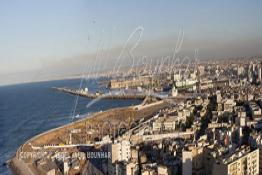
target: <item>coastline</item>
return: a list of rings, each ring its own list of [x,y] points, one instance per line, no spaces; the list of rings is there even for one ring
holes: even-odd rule
[[[127,112],[131,111],[136,112],[141,112],[141,116],[145,115],[145,116],[153,114],[155,110],[156,111],[160,109],[165,106],[166,106],[166,102],[164,101],[159,102],[161,103],[158,102],[154,104],[150,104],[147,106],[143,106],[141,109],[141,105],[131,106],[118,108],[114,108],[101,112],[97,112],[90,115],[87,115],[83,118],[68,124],[52,129],[46,131],[35,136],[34,136],[28,140],[18,148],[15,155],[7,161],[8,168],[10,169],[13,174],[20,175],[35,175],[34,169],[29,167],[30,164],[29,164],[25,162],[21,159],[19,159],[19,155],[21,151],[30,145],[28,144],[34,142],[36,143],[47,142],[51,141],[53,137],[57,134],[63,133],[65,129],[66,130],[71,129],[82,124],[86,122],[91,122],[103,121],[106,116],[107,120],[111,119],[110,115],[122,112]]]
[[[74,124],[86,121],[87,120],[94,118],[100,112],[95,112],[97,113],[92,113],[91,115],[87,115],[81,119],[72,122],[65,125],[60,126],[56,128],[51,129],[39,134],[34,136],[25,142],[21,145],[19,147],[16,152],[14,156],[9,159],[6,163],[8,167],[14,175],[33,175],[35,174],[31,172],[30,169],[23,160],[19,159],[19,153],[24,145],[26,145],[32,141],[44,135],[48,135],[48,134],[58,130],[60,129],[64,129],[67,127],[73,126]],[[110,109],[103,112],[104,113],[106,113],[113,110],[122,109],[120,108],[113,108],[115,109]],[[130,106],[128,107],[122,107],[125,108],[129,108]]]

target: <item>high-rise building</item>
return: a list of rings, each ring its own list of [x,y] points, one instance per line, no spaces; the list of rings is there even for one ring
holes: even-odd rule
[[[238,66],[237,69],[238,76],[242,75],[244,72],[244,68],[241,64],[241,66]]]
[[[251,82],[253,81],[253,71],[252,67],[254,67],[252,65],[254,64],[251,62],[248,69],[248,81]]]
[[[253,151],[251,151],[249,147],[244,147],[239,150],[238,150],[234,153],[224,157],[220,160],[215,162],[212,169],[212,174],[215,175],[222,175],[220,174],[227,175],[237,175],[242,174],[255,175],[259,175],[259,149],[257,149]]]

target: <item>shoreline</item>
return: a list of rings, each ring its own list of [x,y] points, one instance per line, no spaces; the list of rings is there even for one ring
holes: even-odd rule
[[[57,130],[67,128],[65,127],[73,126],[74,124],[82,122],[86,120],[94,118],[100,112],[96,112],[89,115],[86,115],[82,118],[76,121],[51,129],[44,132],[36,135],[32,137],[28,140],[26,140],[23,144],[19,146],[15,153],[15,155],[5,162],[8,168],[13,174],[18,175],[22,174],[23,175],[31,175],[29,174],[35,175],[29,172],[24,167],[27,167],[25,162],[18,158],[18,152],[22,150],[20,149],[25,145],[38,138],[44,135],[46,135]],[[109,109],[102,112],[104,113],[111,112],[109,111],[125,108],[130,108],[130,106],[126,107]],[[21,165],[22,164],[24,165]]]
[[[22,159],[19,159],[19,155],[21,151],[23,151],[24,147],[28,146],[30,142],[36,142],[42,139],[45,140],[45,138],[51,139],[49,137],[49,135],[51,135],[62,134],[60,133],[64,131],[63,130],[69,129],[82,124],[86,122],[103,121],[104,118],[107,117],[107,119],[111,119],[108,117],[113,113],[121,112],[130,110],[135,112],[140,111],[147,113],[145,112],[149,108],[154,108],[148,113],[152,112],[158,108],[162,108],[162,105],[165,105],[165,101],[161,101],[159,104],[159,102],[151,104],[140,109],[141,105],[122,107],[114,108],[106,110],[107,111],[93,113],[82,118],[78,120],[56,128],[51,129],[39,134],[34,136],[28,140],[26,141],[21,145],[19,147],[16,151],[15,155],[9,159],[6,163],[8,167],[11,171],[13,174],[22,175],[36,175],[28,165],[30,164],[24,162]]]

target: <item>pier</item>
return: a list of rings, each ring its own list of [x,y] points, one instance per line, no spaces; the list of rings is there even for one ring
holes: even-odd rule
[[[52,89],[62,92],[74,95],[76,95],[87,98],[94,99],[98,98],[111,99],[137,99],[141,100],[145,99],[147,95],[145,94],[128,94],[122,93],[118,94],[106,93],[94,93],[84,92],[86,91],[71,88],[61,87],[53,87]]]
[[[186,93],[180,94],[174,97],[170,96],[162,97],[160,96],[156,93],[149,94],[145,93],[133,93],[135,94],[128,93],[130,94],[124,93],[122,92],[118,94],[108,93],[98,93],[100,92],[94,93],[90,93],[82,89],[78,89],[63,87],[52,87],[52,89],[65,93],[66,93],[83,97],[93,99],[99,98],[108,99],[132,99],[145,100],[146,97],[152,97],[158,100],[164,100],[162,99],[170,100],[174,102],[180,102],[187,99],[190,99],[197,96],[203,96],[203,94],[201,93]]]

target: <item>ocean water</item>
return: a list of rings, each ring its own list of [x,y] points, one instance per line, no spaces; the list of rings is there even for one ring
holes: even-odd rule
[[[18,147],[28,139],[35,135],[45,131],[71,122],[72,107],[74,106],[76,97],[75,96],[55,91],[50,87],[79,87],[81,80],[79,79],[72,80],[64,80],[23,84],[0,87],[0,175],[8,175],[12,173],[4,164],[4,162],[14,155]],[[115,107],[120,107],[139,104],[140,100],[117,100],[103,99],[98,101],[90,106],[86,107],[91,101],[90,99],[79,97],[79,99],[76,108],[76,114],[86,114],[91,112],[95,112]],[[95,92],[99,89],[97,82],[94,80],[89,80],[87,81],[83,81],[83,87],[87,86],[90,92]]]

